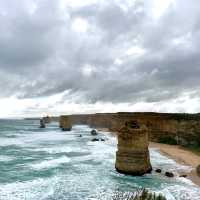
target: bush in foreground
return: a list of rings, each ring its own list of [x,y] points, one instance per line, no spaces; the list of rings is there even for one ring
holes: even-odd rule
[[[147,191],[149,190],[144,189],[140,189],[135,192],[118,192],[113,196],[112,200],[166,200],[166,198],[162,195],[161,194],[157,195],[154,193]]]

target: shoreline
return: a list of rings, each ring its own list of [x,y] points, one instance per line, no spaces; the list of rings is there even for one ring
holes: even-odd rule
[[[156,148],[158,148],[161,153],[176,161],[177,163],[185,165],[190,166],[193,168],[190,173],[186,172],[179,174],[181,175],[185,174],[187,175],[187,179],[189,179],[195,184],[199,186],[200,186],[200,177],[197,175],[196,170],[197,165],[199,165],[200,163],[200,156],[199,156],[192,152],[188,150],[182,148],[181,146],[177,145],[172,145],[150,142],[149,147]]]
[[[189,172],[186,171],[182,173],[179,174],[182,175],[187,175],[186,179],[188,179],[192,181],[195,184],[199,186],[200,186],[200,177],[197,175],[196,168],[200,163],[200,156],[196,154],[189,150],[183,148],[182,146],[178,145],[172,145],[160,143],[153,142],[149,142],[149,147],[152,148],[158,148],[161,154],[162,154],[174,160],[178,163],[184,165],[192,167],[193,169]],[[109,132],[111,135],[116,137],[118,135],[116,134],[118,133],[109,131],[109,129],[105,128],[97,128],[98,131]]]

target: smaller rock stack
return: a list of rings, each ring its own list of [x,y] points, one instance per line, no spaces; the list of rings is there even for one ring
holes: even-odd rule
[[[200,163],[196,168],[197,175],[200,177]]]
[[[45,128],[46,127],[44,119],[42,119],[44,118],[40,119],[40,128]]]
[[[46,117],[43,117],[43,119],[45,123],[45,124],[50,123],[51,123],[51,117],[47,115]]]
[[[62,115],[61,117],[60,115],[60,128],[64,131],[71,131],[72,127],[72,124],[70,119],[69,116]]]
[[[117,171],[121,173],[128,174],[136,176],[144,175],[146,173],[150,173],[152,169],[150,162],[149,152],[148,147],[148,132],[146,127],[144,126],[140,127],[138,123],[135,121],[128,121],[130,122],[126,122],[124,127],[123,127],[119,130],[118,139],[118,150],[116,153],[116,162],[115,166]]]

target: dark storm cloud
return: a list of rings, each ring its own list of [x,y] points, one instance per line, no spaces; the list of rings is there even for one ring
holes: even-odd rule
[[[166,10],[160,18],[154,18],[151,9],[151,4],[141,0],[133,1],[131,5],[124,1],[103,1],[77,7],[63,6],[62,1],[21,1],[20,7],[16,1],[10,1],[0,0],[0,73],[2,77],[0,81],[1,96],[7,96],[16,95],[21,98],[46,96],[68,91],[61,101],[69,100],[88,102],[134,102],[138,101],[157,102],[176,98],[188,91],[193,91],[197,96],[200,83],[200,58],[199,54],[200,36],[200,3],[196,1],[182,1],[178,0]],[[85,32],[77,32],[72,28],[74,21],[79,18],[85,20],[88,25]],[[130,54],[126,51],[134,47],[144,52]],[[89,72],[86,71],[89,65]]]

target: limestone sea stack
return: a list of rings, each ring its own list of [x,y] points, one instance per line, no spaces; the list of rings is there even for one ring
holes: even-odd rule
[[[43,117],[43,119],[45,123],[46,124],[51,123],[51,117],[47,115],[46,117]]]
[[[115,166],[117,171],[121,173],[137,176],[140,176],[151,172],[152,168],[150,161],[150,159],[148,147],[149,142],[148,141],[148,131],[146,127],[145,126],[141,126],[135,121],[130,121],[125,123],[125,126],[120,129],[118,135],[118,150],[116,153],[116,161]]]
[[[69,116],[62,115],[61,117],[60,115],[60,128],[64,131],[71,131],[72,127],[72,124],[70,119]]]
[[[45,128],[46,127],[45,122],[43,119],[40,119],[40,128]]]

